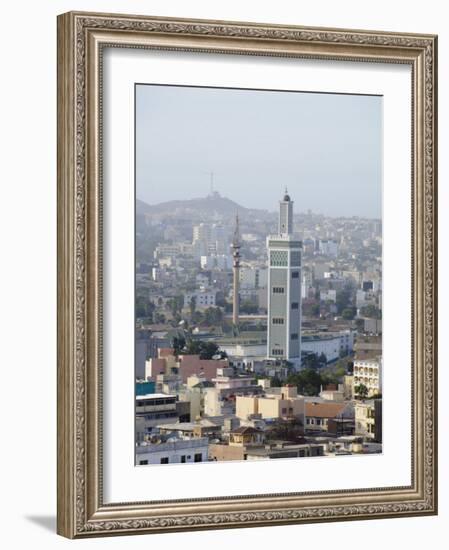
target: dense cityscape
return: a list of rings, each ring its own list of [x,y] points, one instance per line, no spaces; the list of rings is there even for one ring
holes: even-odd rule
[[[136,465],[235,460],[251,460],[379,453],[382,449],[382,221],[357,217],[329,217],[311,212],[294,212],[295,199],[286,189],[270,211],[245,208],[211,189],[208,197],[150,205],[138,200],[136,208]]]

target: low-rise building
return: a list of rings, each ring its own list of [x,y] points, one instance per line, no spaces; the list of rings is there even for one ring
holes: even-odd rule
[[[197,375],[205,380],[211,381],[217,374],[217,369],[229,367],[228,359],[200,359],[199,354],[191,355],[183,355],[175,356],[173,348],[164,348],[159,350],[157,358],[153,358],[146,361],[146,368],[145,372],[146,378],[156,379],[157,376],[161,374],[172,375],[177,374],[184,385],[189,377],[193,375]]]
[[[254,447],[246,449],[246,460],[262,460],[269,459],[290,458],[309,457],[324,456],[324,446],[320,444],[311,443],[293,444],[289,442],[281,442],[261,447]]]
[[[210,307],[215,307],[216,303],[216,291],[210,290],[197,290],[199,291],[185,293],[184,298],[184,308],[189,308],[193,299],[195,304],[196,309],[201,310],[206,309]]]
[[[158,437],[156,441],[143,442],[136,446],[136,459],[137,465],[158,464],[195,463],[208,461],[208,438],[186,439],[182,439]]]
[[[355,435],[363,437],[367,440],[374,441],[378,443],[382,443],[382,400],[379,399],[361,401],[355,404]]]
[[[167,435],[171,434],[175,434],[179,437],[184,439],[193,438],[202,438],[206,437],[209,439],[221,438],[223,425],[224,421],[224,417],[211,417],[198,419],[190,422],[178,422],[171,424],[160,424],[157,426],[159,433]]]
[[[236,416],[244,420],[255,415],[260,415],[261,419],[297,418],[299,423],[304,424],[304,397],[298,396],[296,386],[289,385],[282,387],[279,393],[250,396],[237,396],[236,401]]]
[[[154,431],[156,426],[161,423],[175,423],[179,418],[176,405],[176,396],[157,393],[153,394],[141,395],[136,395],[136,441],[141,442],[148,438]]]
[[[354,338],[355,332],[352,330],[343,330],[336,332],[329,332],[303,331],[301,343],[301,348],[303,352],[313,353],[319,356],[323,353],[326,357],[328,363],[336,360],[344,354],[347,355],[352,353],[354,346]]]
[[[328,289],[320,291],[320,300],[323,301],[330,301],[334,303],[336,302],[336,290],[331,289]]]
[[[314,400],[305,402],[306,432],[327,432],[336,436],[345,435],[352,435],[354,431],[354,408],[352,403],[344,402],[332,402],[316,401]]]

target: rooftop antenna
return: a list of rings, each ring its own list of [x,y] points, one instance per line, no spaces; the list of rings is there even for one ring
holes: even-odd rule
[[[213,195],[214,193],[214,173],[212,170],[210,173],[210,194]]]

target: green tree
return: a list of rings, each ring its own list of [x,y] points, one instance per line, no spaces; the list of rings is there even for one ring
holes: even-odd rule
[[[280,387],[282,386],[282,382],[280,378],[276,376],[274,376],[273,378],[272,376],[270,383],[271,387]]]
[[[322,379],[319,373],[313,368],[307,367],[299,372],[290,374],[287,378],[286,382],[297,386],[299,393],[310,396],[319,394],[322,383]]]
[[[196,296],[192,296],[189,303],[190,313],[190,317],[193,319],[195,311],[196,311]]]
[[[304,366],[307,368],[311,368],[315,369],[319,367],[320,365],[320,361],[318,356],[314,353],[308,353],[304,359]]]
[[[221,309],[217,307],[210,307],[205,310],[204,315],[204,321],[207,326],[217,325],[221,325],[221,323],[223,320],[223,313]]]
[[[219,350],[219,346],[213,342],[202,342],[202,344],[200,354],[200,359],[211,359],[216,355],[218,354]]]
[[[297,418],[287,418],[278,420],[267,430],[265,435],[267,440],[282,440],[287,441],[294,442],[303,437],[304,431],[304,427],[301,421]]]
[[[174,350],[174,354],[177,356],[181,353],[184,348],[186,344],[185,338],[181,336],[174,336],[172,342],[172,346]]]
[[[166,320],[166,318],[164,314],[157,312],[154,315],[154,322],[156,323],[165,324]]]
[[[353,320],[356,314],[356,308],[352,307],[347,307],[343,309],[341,313],[343,319],[348,320]]]
[[[178,295],[167,301],[167,304],[173,316],[174,317],[178,316],[182,310],[184,303],[184,298],[182,295]]]
[[[181,353],[188,355],[199,355],[200,359],[212,359],[214,356],[219,355],[223,358],[226,357],[226,352],[219,352],[219,346],[214,342],[190,339],[182,349]]]
[[[381,310],[375,306],[371,304],[365,306],[363,306],[360,311],[361,315],[365,317],[376,319],[381,319]]]
[[[191,322],[198,325],[202,324],[204,320],[204,316],[202,312],[196,310],[192,316]]]
[[[185,348],[185,354],[190,355],[199,355],[201,351],[202,342],[199,340],[195,340],[191,339],[189,340],[188,340],[186,345]]]
[[[241,313],[248,314],[254,314],[258,312],[258,306],[252,302],[247,300],[241,303],[240,308]]]
[[[344,309],[348,308],[351,304],[351,294],[352,296],[351,288],[347,286],[348,287],[345,287],[341,290],[337,292],[336,299],[336,305],[339,313],[342,313]]]
[[[355,394],[363,399],[367,397],[369,391],[366,385],[362,384],[360,384],[356,386],[355,385],[354,390]]]

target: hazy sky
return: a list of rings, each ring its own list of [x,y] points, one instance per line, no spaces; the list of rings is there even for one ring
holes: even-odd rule
[[[382,97],[368,96],[167,86],[138,85],[136,89],[136,165],[137,197],[151,204],[177,199],[186,199],[206,196],[210,191],[210,171],[214,172],[214,189],[243,206],[273,210],[278,209],[278,201],[286,185],[295,203],[295,212],[308,210],[332,216],[346,216],[381,217],[382,187]]]

